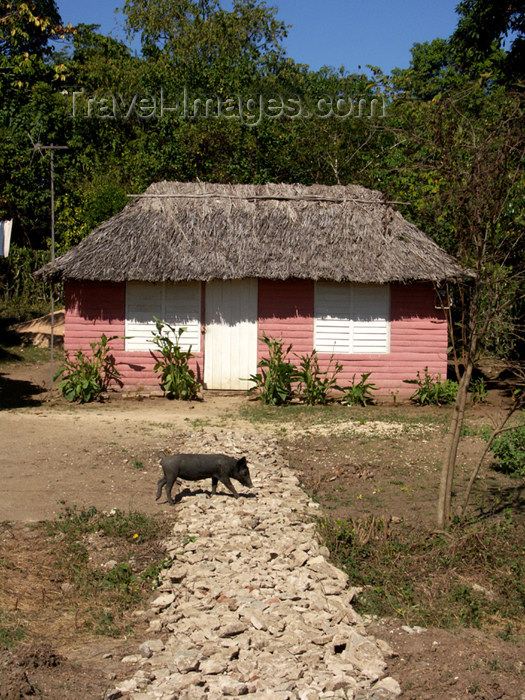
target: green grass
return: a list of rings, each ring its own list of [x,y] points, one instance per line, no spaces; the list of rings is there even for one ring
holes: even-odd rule
[[[404,524],[388,525],[383,519],[363,518],[347,521],[324,519],[319,521],[319,531],[335,562],[348,573],[351,585],[365,587],[356,602],[357,612],[404,619],[406,624],[447,628],[460,626],[497,629],[502,636],[525,634],[525,522],[505,517],[493,523],[481,522],[468,525],[456,524],[448,535],[410,527]]]
[[[298,404],[294,404],[283,406],[270,406],[257,402],[248,402],[240,408],[239,414],[240,418],[250,421],[253,425],[266,424],[277,428],[280,423],[292,424],[297,428],[308,428],[314,425],[332,425],[353,420],[363,425],[370,421],[379,421],[387,423],[400,423],[409,427],[419,424],[440,429],[448,424],[450,413],[450,408],[420,407],[410,405],[386,406],[381,404],[372,406],[345,406],[335,403],[318,406],[309,406]]]
[[[48,362],[50,359],[50,352],[49,348],[42,348],[32,345],[23,346],[18,344],[2,343],[0,346],[0,366],[10,365],[17,363],[35,364],[41,362]],[[54,358],[57,363],[60,363],[63,353],[62,349],[54,348]]]
[[[31,345],[24,345],[21,341],[20,337],[13,331],[9,330],[10,326],[18,322],[28,320],[49,312],[49,309],[20,309],[15,312],[13,309],[9,309],[4,305],[0,304],[0,366],[23,362],[31,364],[48,361],[50,356],[50,352],[49,348],[42,348]],[[55,354],[59,360],[62,354],[61,349],[55,348]]]
[[[169,563],[165,553],[158,544],[158,540],[168,533],[169,524],[139,512],[124,512],[117,510],[107,513],[98,512],[96,508],[79,509],[75,507],[67,507],[57,520],[43,523],[44,530],[57,541],[55,555],[57,569],[75,586],[75,590],[88,602],[83,605],[87,609],[83,625],[96,633],[113,636],[125,633],[127,627],[123,621],[123,612],[137,605],[158,586],[160,573]],[[86,537],[94,533],[105,536],[108,546],[113,545],[117,562],[110,570],[92,565]]]
[[[0,607],[0,648],[14,646],[26,637],[26,632],[14,615],[4,611]]]
[[[73,540],[77,540],[86,534],[96,532],[103,532],[106,536],[122,538],[131,541],[144,541],[153,540],[160,536],[166,528],[165,524],[152,517],[139,512],[133,511],[126,513],[115,509],[112,513],[99,512],[95,507],[79,509],[75,506],[65,507],[64,512],[58,516],[57,520],[44,523],[49,533],[54,535],[61,533]]]

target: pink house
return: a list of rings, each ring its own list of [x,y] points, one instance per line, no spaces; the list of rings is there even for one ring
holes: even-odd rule
[[[267,347],[259,340],[263,333],[283,339],[298,355],[315,350],[326,365],[332,355],[343,364],[341,384],[366,371],[383,394],[397,389],[402,395],[412,388],[402,382],[428,366],[430,373],[446,375],[447,323],[436,297],[436,285],[464,274],[456,262],[421,231],[404,219],[380,193],[359,186],[243,185],[162,182],[153,185],[66,254],[41,270],[45,277],[64,279],[66,293],[65,348],[73,352],[100,338],[102,333],[124,337],[111,343],[124,388],[159,388],[151,337],[155,316],[184,329],[183,346],[191,345],[198,376],[207,389],[245,389]]]

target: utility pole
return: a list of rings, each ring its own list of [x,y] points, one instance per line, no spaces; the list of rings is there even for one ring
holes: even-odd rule
[[[48,145],[43,145],[38,142],[32,144],[35,152],[50,151],[50,179],[51,201],[51,263],[55,263],[55,217],[54,194],[54,150],[67,150],[68,146],[61,146],[52,144]],[[51,312],[50,335],[50,369],[51,379],[50,386],[53,387],[54,377],[54,289],[53,282],[51,282]]]

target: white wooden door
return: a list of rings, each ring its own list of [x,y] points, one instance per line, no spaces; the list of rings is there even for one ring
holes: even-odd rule
[[[205,387],[209,389],[249,389],[253,384],[246,379],[256,372],[257,358],[257,279],[214,281],[207,283],[205,297],[206,314],[204,372]]]

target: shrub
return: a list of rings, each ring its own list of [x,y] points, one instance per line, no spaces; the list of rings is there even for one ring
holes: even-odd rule
[[[518,476],[525,476],[525,426],[520,426],[502,433],[494,439],[491,447],[499,469],[506,473]]]
[[[161,385],[168,396],[175,399],[192,400],[196,399],[200,384],[195,378],[195,373],[189,366],[189,360],[193,357],[190,346],[188,350],[182,350],[180,346],[180,339],[186,329],[182,328],[176,329],[166,322],[154,317],[157,333],[153,335],[153,342],[161,353],[161,357],[154,366],[154,371],[161,374]],[[174,336],[175,340],[170,337],[170,332]]]
[[[304,355],[300,357],[300,366],[297,372],[297,376],[301,384],[301,395],[307,405],[326,404],[328,400],[328,395],[331,390],[338,389],[336,377],[342,370],[342,366],[337,360],[332,370],[333,354],[330,358],[328,366],[326,370],[320,370],[318,358],[315,348],[310,355]]]
[[[8,258],[0,257],[0,316],[6,318],[10,318],[10,322],[17,321],[23,321],[45,313],[49,313],[50,295],[50,286],[41,278],[34,276],[34,272],[47,263],[51,257],[49,251],[35,250],[28,247],[21,247],[13,242]],[[57,284],[54,291],[55,297],[62,297],[63,284]]]
[[[69,401],[89,402],[97,398],[106,390],[112,380],[117,381],[120,374],[116,368],[114,356],[108,354],[110,349],[107,344],[119,336],[108,337],[103,333],[100,340],[89,344],[92,349],[92,357],[88,357],[80,348],[72,359],[66,350],[64,362],[65,366],[55,373],[54,379],[64,376],[58,385],[64,396]]]
[[[480,403],[485,403],[488,397],[488,391],[486,387],[484,377],[478,377],[470,382],[469,388],[472,398],[472,402],[474,405]]]
[[[424,367],[424,377],[422,378],[419,371],[417,373],[417,378],[412,380],[403,380],[407,383],[416,384],[418,387],[415,392],[411,395],[410,399],[421,405],[427,405],[431,404],[435,405],[450,404],[455,402],[458,389],[458,383],[452,380],[441,381],[441,375],[439,374],[434,378],[428,371],[428,367]]]
[[[374,399],[372,392],[378,389],[374,384],[366,382],[369,376],[370,376],[371,372],[361,374],[361,379],[356,385],[354,373],[351,385],[343,388],[342,390],[344,394],[340,402],[347,405],[359,405],[365,406]]]
[[[296,368],[287,358],[292,346],[290,344],[285,351],[283,340],[269,338],[264,332],[261,339],[267,346],[270,357],[261,359],[257,366],[262,371],[250,377],[250,381],[255,382],[254,386],[250,388],[249,392],[259,391],[260,398],[266,405],[281,405],[289,403],[293,396],[292,384],[299,379]]]

